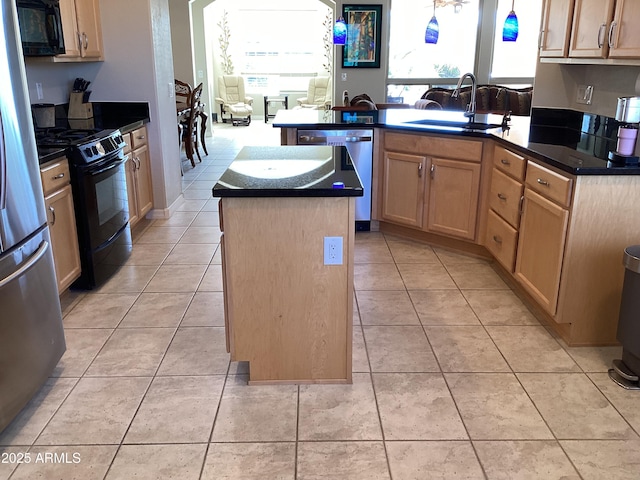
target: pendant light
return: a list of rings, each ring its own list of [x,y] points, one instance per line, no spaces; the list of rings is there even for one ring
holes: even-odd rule
[[[343,17],[339,16],[334,25],[333,30],[333,41],[334,45],[346,45],[347,28],[346,23]]]
[[[434,0],[433,9],[433,15],[427,26],[425,34],[425,43],[430,44],[437,44],[439,35],[439,25],[435,13],[436,5],[436,1]]]
[[[512,0],[512,7],[504,23],[503,30],[503,42],[515,42],[517,39],[519,31],[518,19],[514,10],[514,6],[515,0]]]

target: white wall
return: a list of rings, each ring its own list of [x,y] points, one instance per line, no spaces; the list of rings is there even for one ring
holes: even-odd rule
[[[635,96],[640,94],[640,90],[636,90],[636,81],[640,74],[640,67],[630,66],[595,65],[572,65],[546,64],[538,64],[534,87],[533,106],[564,108],[614,117],[618,97]],[[579,85],[590,85],[594,87],[591,105],[584,105],[576,102],[577,90]]]
[[[169,6],[171,30],[171,38],[173,57],[173,62],[175,78],[179,79],[192,85],[196,85],[194,77],[194,68],[192,54],[192,46],[190,21],[190,6],[188,0],[169,0]]]
[[[105,62],[55,64],[27,62],[27,76],[32,103],[36,102],[35,82],[43,83],[44,97],[42,101],[59,104],[68,102],[69,92],[74,78],[81,77],[91,81],[92,101],[132,101],[149,103],[151,122],[147,124],[152,173],[155,215],[165,215],[168,208],[181,198],[180,153],[177,138],[174,98],[168,95],[174,78],[172,58],[168,0],[100,0]]]

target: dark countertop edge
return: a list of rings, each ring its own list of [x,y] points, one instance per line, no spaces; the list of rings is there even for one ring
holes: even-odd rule
[[[423,125],[416,127],[409,125],[404,126],[392,125],[378,125],[378,128],[383,128],[386,130],[398,130],[406,132],[434,134],[492,139],[507,147],[512,150],[517,151],[527,156],[545,163],[567,173],[578,176],[612,175],[616,176],[621,175],[640,175],[640,166],[621,166],[617,168],[599,168],[593,167],[575,168],[558,161],[553,158],[517,144],[501,137],[502,132],[501,128],[497,133],[496,129],[484,131],[475,130],[473,131],[465,131],[460,129],[452,130],[442,128],[434,129],[429,126]]]
[[[147,117],[147,118],[135,121],[124,125],[125,126],[119,127],[119,129],[122,134],[126,134],[131,132],[139,128],[140,128],[146,124],[151,120]]]
[[[533,159],[541,161],[548,165],[552,166],[567,173],[578,176],[583,176],[612,175],[616,176],[623,175],[640,175],[640,166],[624,166],[607,168],[587,167],[582,168],[578,167],[572,167],[558,161],[551,157],[519,145],[501,137],[494,135],[490,135],[490,137],[512,150],[517,151]]]
[[[40,166],[50,161],[55,160],[59,158],[67,156],[67,148],[61,148],[59,149],[50,149],[46,153],[42,153],[39,149],[38,154],[38,160]]]
[[[335,198],[358,197],[363,196],[363,189],[316,189],[312,190],[300,189],[225,189],[227,188],[218,189],[214,187],[212,190],[213,198],[236,197],[269,197],[273,198],[284,197],[305,197],[326,198],[331,197]]]
[[[581,176],[640,175],[640,165],[613,167],[573,167],[546,155],[526,147],[502,137],[503,130],[499,128],[487,130],[472,130],[436,125],[403,123],[399,122],[390,124],[385,122],[378,121],[371,123],[318,123],[314,122],[304,123],[273,123],[273,128],[292,128],[310,130],[316,129],[325,130],[335,130],[371,128],[400,131],[407,133],[443,135],[449,136],[468,137],[497,140],[504,146],[572,175]],[[517,131],[517,127],[512,127],[513,131]]]

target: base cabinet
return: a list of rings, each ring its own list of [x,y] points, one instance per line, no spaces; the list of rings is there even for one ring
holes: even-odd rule
[[[440,233],[471,240],[475,239],[479,189],[480,181],[480,164],[437,158],[431,158],[429,172],[429,188],[427,218],[427,227],[428,231]]]
[[[125,153],[128,157],[125,163],[125,167],[127,184],[127,190],[129,205],[129,221],[131,228],[152,209],[153,203],[150,157],[147,142],[146,128],[143,127],[123,136],[126,142]]]
[[[45,205],[50,232],[58,289],[61,294],[81,275],[81,267],[72,191],[69,181],[69,169],[67,159],[61,158],[45,164],[41,166],[41,176],[45,198]]]
[[[524,193],[523,213],[520,226],[520,234],[518,246],[515,273],[516,278],[523,286],[549,314],[555,315],[556,310],[569,213],[566,209],[543,197],[527,187]]]
[[[477,231],[477,219],[481,174],[482,142],[394,133],[386,133],[384,139],[381,203],[381,220],[412,227],[429,232],[437,233],[468,240],[475,240]],[[443,158],[442,155],[450,155],[454,158]]]
[[[422,228],[423,224],[425,177],[427,160],[425,156],[404,154],[393,152],[385,152],[384,156],[382,198],[382,219],[404,225]]]
[[[249,383],[351,383],[352,359],[353,290],[355,201],[353,197],[325,198],[223,197],[220,203],[222,237],[221,242],[226,335],[231,361],[249,361]],[[323,237],[343,237],[343,256],[341,265],[324,265]]]

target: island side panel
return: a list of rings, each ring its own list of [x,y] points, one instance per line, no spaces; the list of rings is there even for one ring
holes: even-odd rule
[[[250,379],[251,383],[289,381],[302,382],[351,382],[351,343],[353,288],[353,199],[347,198],[223,198],[227,293],[232,325],[230,333],[236,360],[250,361]],[[343,265],[324,266],[323,241],[325,236],[343,236]]]

